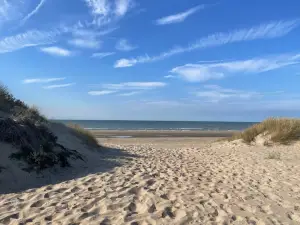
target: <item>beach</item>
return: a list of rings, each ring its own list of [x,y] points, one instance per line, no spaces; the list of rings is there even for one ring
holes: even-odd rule
[[[219,141],[223,137],[179,137],[175,135],[171,137],[123,138],[108,138],[100,132],[96,134],[100,143],[106,147],[98,156],[101,161],[95,159],[87,163],[83,174],[37,188],[10,193],[0,195],[0,223],[5,224],[124,224],[132,225],[165,224],[300,224],[300,160],[299,143],[291,146],[275,146],[271,148],[263,145],[255,146],[247,145],[238,140],[233,142]],[[124,134],[114,132],[113,135],[135,136],[130,133]],[[281,157],[273,158],[269,156],[275,152],[279,153]]]
[[[186,138],[197,137],[201,138],[206,137],[213,137],[218,138],[229,137],[233,135],[236,131],[211,131],[191,130],[93,130],[89,131],[92,132],[95,137],[100,138],[156,138],[173,138],[171,137]]]

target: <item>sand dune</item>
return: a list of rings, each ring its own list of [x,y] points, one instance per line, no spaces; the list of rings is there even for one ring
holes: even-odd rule
[[[18,193],[4,194],[0,196],[0,223],[5,224],[134,224],[265,224],[300,224],[300,160],[299,143],[292,146],[278,146],[270,148],[263,146],[248,146],[237,141],[230,143],[212,143],[202,142],[198,139],[159,141],[147,138],[149,139],[109,140],[105,143],[108,147],[120,148],[133,157],[125,159],[121,157],[107,162],[114,163],[120,162],[118,166],[104,172],[92,173],[83,177]],[[280,152],[280,159],[269,159],[270,153]],[[106,158],[110,155],[108,151]]]

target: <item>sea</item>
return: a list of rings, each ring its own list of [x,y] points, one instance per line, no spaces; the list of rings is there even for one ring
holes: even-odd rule
[[[236,131],[243,130],[255,124],[255,122],[226,122],[190,121],[139,121],[117,120],[56,120],[57,122],[61,122],[65,124],[77,124],[84,128],[88,130],[149,130],[174,130],[191,131],[195,130],[212,131]]]

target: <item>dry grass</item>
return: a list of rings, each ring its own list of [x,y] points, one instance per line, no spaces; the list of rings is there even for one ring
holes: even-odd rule
[[[6,86],[0,84],[0,111],[1,111],[7,114],[13,119],[17,121],[24,122],[29,121],[36,124],[45,123],[47,123],[47,118],[40,113],[39,109],[35,106],[31,106],[31,107],[27,105],[22,101],[15,98],[10,92]]]
[[[264,135],[268,135],[270,136],[270,140],[275,143],[288,144],[293,141],[299,140],[300,138],[300,120],[298,119],[276,118],[270,118],[266,120],[249,128],[242,132],[229,139],[231,140],[242,139],[244,142],[249,143],[253,142],[257,136],[261,134]]]
[[[13,118],[18,121],[22,122],[29,121],[36,124],[47,124],[48,122],[47,118],[43,115],[42,114],[38,108],[39,107],[34,106],[28,107],[28,106],[24,108],[22,107],[15,107],[13,111]]]
[[[90,131],[86,130],[78,125],[79,124],[68,124],[68,127],[72,129],[73,133],[87,145],[93,147],[97,147],[99,146],[97,140],[93,134]]]
[[[6,112],[9,113],[12,108],[13,108],[15,99],[12,94],[11,94],[6,86],[0,84],[0,111]]]

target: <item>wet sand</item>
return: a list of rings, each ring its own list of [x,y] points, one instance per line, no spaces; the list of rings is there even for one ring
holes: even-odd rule
[[[128,130],[92,130],[91,132],[98,138],[114,138],[121,137],[126,138],[130,137],[143,138],[148,138],[159,137],[163,138],[168,137],[228,137],[232,136],[235,132],[236,131],[191,131],[163,130],[134,130],[136,131]]]

